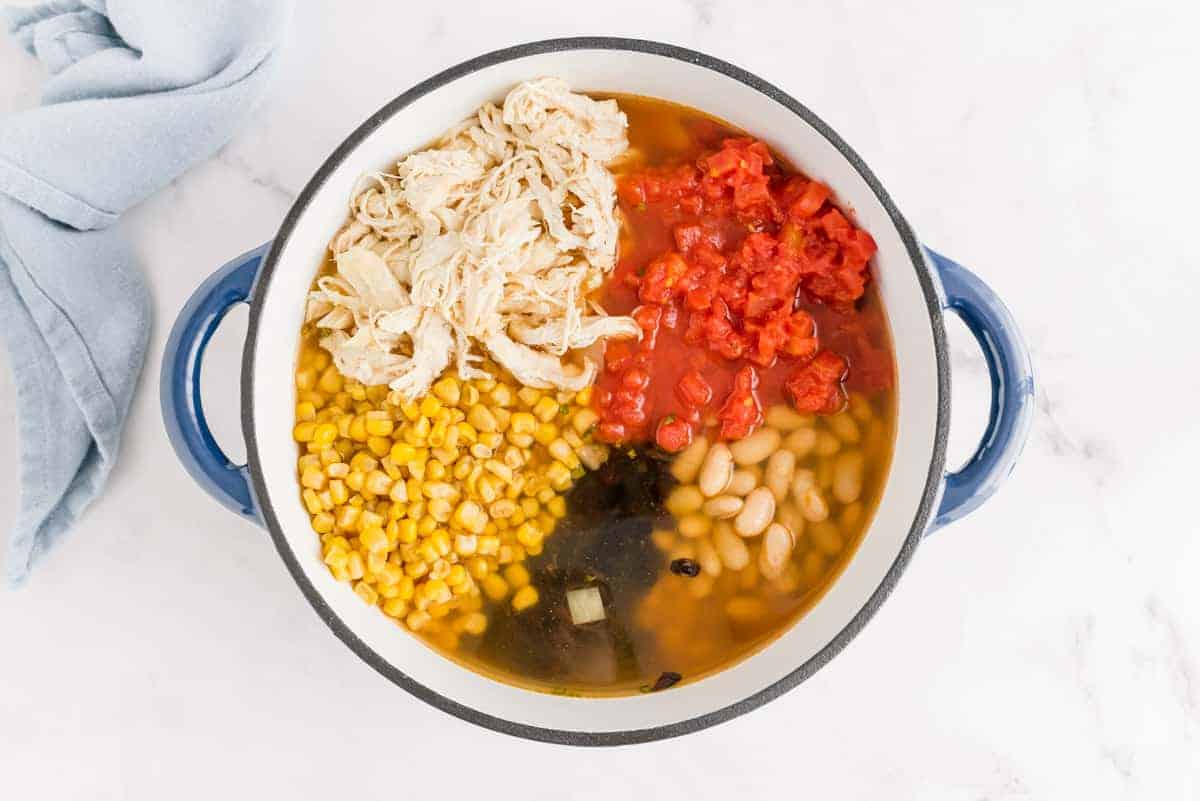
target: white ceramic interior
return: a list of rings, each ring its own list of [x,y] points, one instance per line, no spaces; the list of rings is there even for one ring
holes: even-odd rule
[[[437,86],[385,118],[357,144],[340,151],[341,161],[311,186],[306,205],[277,244],[274,267],[256,302],[258,313],[247,357],[252,358],[253,380],[246,399],[261,473],[260,503],[273,511],[283,539],[302,572],[328,608],[373,654],[423,687],[470,710],[522,726],[564,731],[619,732],[669,726],[737,705],[775,684],[826,648],[866,605],[904,549],[926,490],[937,437],[939,386],[933,321],[911,256],[894,221],[858,170],[825,136],[782,103],[738,80],[706,66],[655,53],[595,48],[530,54],[477,69]],[[843,575],[809,613],[763,651],[712,677],[665,692],[614,699],[584,699],[555,696],[514,688],[478,675],[443,658],[355,596],[348,585],[336,582],[320,561],[318,543],[297,493],[291,419],[296,333],[300,329],[305,293],[329,240],[346,217],[348,196],[357,177],[425,144],[487,100],[500,100],[509,88],[524,79],[547,74],[562,76],[576,89],[651,95],[702,109],[762,137],[804,172],[829,184],[880,246],[874,265],[892,327],[899,370],[899,424],[894,462],[877,516]]]

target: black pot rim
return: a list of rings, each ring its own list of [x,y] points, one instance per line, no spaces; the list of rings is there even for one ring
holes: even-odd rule
[[[252,298],[242,372],[242,423],[246,441],[249,471],[262,516],[280,555],[305,597],[334,634],[372,668],[416,697],[467,722],[510,735],[545,742],[580,746],[623,745],[677,737],[721,723],[750,711],[794,688],[833,658],[856,636],[892,591],[907,566],[927,526],[942,481],[949,423],[949,364],[940,296],[914,233],[876,177],[852,148],[811,110],[775,86],[734,65],[699,52],[655,41],[616,37],[574,37],[536,41],[490,52],[451,67],[414,86],[375,112],[342,142],[310,179],[288,213],[261,268]],[[496,64],[533,55],[572,50],[624,50],[663,56],[698,65],[739,81],[785,106],[821,133],[862,176],[891,218],[912,261],[930,316],[938,374],[937,426],[925,489],[902,548],[878,587],[843,629],[815,655],[775,683],[735,703],[709,713],[675,723],[640,729],[598,732],[537,727],[489,715],[459,703],[415,681],[375,652],[336,614],[310,582],[282,533],[261,469],[251,398],[254,394],[255,358],[262,298],[273,277],[281,244],[287,241],[313,196],[344,158],[381,124],[418,98],[450,82]]]

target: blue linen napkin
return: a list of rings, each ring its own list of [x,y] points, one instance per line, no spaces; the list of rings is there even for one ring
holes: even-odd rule
[[[139,203],[227,142],[264,94],[291,11],[291,0],[53,0],[30,7],[1,9],[15,38],[50,71],[41,107],[0,117],[0,320],[11,350],[21,444],[21,503],[6,557],[6,571],[13,586],[23,582],[36,560],[57,542],[104,485],[118,454],[121,431],[144,358],[151,316],[150,299],[132,251],[115,226],[122,212]]]

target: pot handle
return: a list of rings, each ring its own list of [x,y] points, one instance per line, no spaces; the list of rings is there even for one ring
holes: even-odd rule
[[[988,423],[976,451],[961,469],[946,474],[944,492],[938,509],[927,534],[972,512],[993,495],[1011,472],[1026,441],[1034,410],[1034,373],[1028,349],[1011,314],[995,293],[975,275],[954,261],[926,248],[927,253],[938,273],[944,290],[944,308],[958,315],[974,336],[982,350],[989,371],[991,384],[991,405]]]
[[[202,405],[200,388],[201,366],[207,344],[225,316],[236,303],[249,303],[262,261],[271,244],[267,243],[234,259],[219,269],[198,287],[181,310],[166,344],[160,379],[160,398],[163,417],[169,439],[185,469],[199,485],[221,504],[249,520],[262,524],[246,465],[234,465],[217,443],[206,421]]]

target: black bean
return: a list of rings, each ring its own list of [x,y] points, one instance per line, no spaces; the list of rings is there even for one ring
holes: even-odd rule
[[[670,564],[670,569],[672,573],[690,578],[698,576],[702,570],[699,564],[696,560],[686,558],[674,559]]]
[[[680,681],[682,677],[680,673],[668,671],[662,673],[651,688],[652,691],[657,691],[667,689]]]

